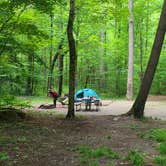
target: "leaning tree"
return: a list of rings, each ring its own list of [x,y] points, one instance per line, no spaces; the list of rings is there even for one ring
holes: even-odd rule
[[[145,74],[142,81],[138,95],[132,107],[128,113],[126,114],[130,115],[134,114],[134,117],[137,118],[142,118],[144,114],[144,109],[149,91],[154,77],[157,66],[159,59],[163,43],[166,30],[166,0],[164,0],[163,7],[161,13],[159,22],[158,27],[153,45],[150,57],[146,70]]]

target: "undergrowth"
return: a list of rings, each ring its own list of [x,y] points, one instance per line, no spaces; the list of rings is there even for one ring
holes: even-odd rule
[[[80,162],[83,164],[90,166],[99,166],[99,160],[100,158],[111,159],[118,159],[120,158],[118,154],[115,152],[114,152],[112,148],[107,148],[103,146],[97,147],[99,148],[93,149],[92,147],[86,146],[80,146],[75,149],[81,154],[81,156]]]
[[[143,166],[144,164],[144,155],[140,153],[136,150],[130,150],[130,151],[126,157],[125,159],[131,162],[132,165],[137,166]]]
[[[147,133],[142,135],[141,137],[147,139],[152,139],[158,142],[159,142],[159,144],[157,148],[159,151],[160,155],[154,157],[154,163],[160,166],[166,166],[166,129],[162,128],[160,129],[155,129],[151,130]]]

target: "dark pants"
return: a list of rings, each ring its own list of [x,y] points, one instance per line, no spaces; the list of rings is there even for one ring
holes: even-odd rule
[[[53,102],[55,107],[56,107],[56,104],[57,98],[58,97],[54,98]]]

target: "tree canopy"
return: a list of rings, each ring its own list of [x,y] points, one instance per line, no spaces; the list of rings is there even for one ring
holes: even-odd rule
[[[17,0],[13,1],[9,0],[0,0],[0,17],[1,21],[0,26],[0,77],[1,83],[0,94],[10,93],[16,95],[47,95],[48,79],[50,75],[50,62],[52,62],[56,53],[63,55],[63,72],[60,68],[60,55],[55,64],[52,76],[52,84],[53,88],[58,89],[59,76],[63,74],[63,88],[62,93],[68,92],[69,72],[69,50],[66,31],[69,11],[69,5],[68,1],[54,0]],[[102,95],[108,97],[116,97],[125,96],[126,92],[128,53],[128,20],[129,16],[128,5],[128,1],[124,0],[116,1],[117,0],[87,1],[79,0],[75,2],[75,20],[73,29],[73,33],[75,40],[77,56],[77,71],[75,89],[83,88],[87,82],[87,87],[95,89]],[[143,74],[144,74],[157,27],[157,25],[162,7],[163,0],[154,0],[152,4],[149,0],[135,0],[133,5],[134,23],[134,36],[135,40],[134,45],[134,94],[138,93]],[[165,81],[166,76],[165,65],[166,42],[164,42],[158,67],[150,93],[155,94],[166,94]],[[60,49],[58,49],[63,37],[64,39]],[[50,56],[50,50],[52,50],[52,56]],[[51,26],[51,15],[52,17],[52,29]]]

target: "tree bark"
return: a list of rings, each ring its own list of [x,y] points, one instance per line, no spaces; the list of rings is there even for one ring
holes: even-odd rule
[[[60,54],[59,57],[59,76],[58,81],[59,87],[58,85],[59,89],[58,92],[61,97],[62,92],[63,82],[63,59],[64,55]]]
[[[131,109],[127,114],[129,115],[134,114],[134,117],[137,118],[142,118],[144,115],[144,109],[148,94],[154,77],[157,66],[159,59],[163,43],[166,30],[166,0],[164,0],[163,8],[161,14],[158,27],[153,45],[149,61],[143,79],[138,95]]]
[[[128,65],[128,74],[127,85],[127,89],[126,98],[129,100],[131,100],[133,96],[133,65],[134,49],[134,34],[133,19],[133,0],[129,0],[129,10],[130,14],[129,23],[129,50]]]
[[[104,58],[105,50],[104,46],[105,42],[104,44],[105,40],[105,30],[103,27],[100,32],[100,38],[101,46],[99,48],[100,61],[99,64],[99,78],[100,76],[99,83],[99,89],[102,90],[104,85],[103,86],[104,82],[104,78],[103,80],[104,76],[103,78],[104,68]]]
[[[144,72],[143,74],[143,52],[144,54],[143,49],[143,38],[141,26],[140,28],[139,26],[140,30],[139,34],[140,40],[140,74],[139,72],[140,80],[140,84],[142,82],[143,76]]]
[[[53,59],[52,60],[51,62],[50,60],[51,66],[50,64],[49,74],[48,78],[49,76],[48,81],[48,89],[51,89],[52,85],[52,77],[55,65],[56,62],[59,56],[64,56],[60,54],[62,54],[62,47],[64,42],[64,38],[62,38],[58,46],[57,51],[54,55]]]
[[[28,74],[27,79],[26,94],[28,95],[32,95],[33,93],[33,79],[32,75],[33,77],[34,67],[34,56],[32,55],[28,55],[28,64],[29,62],[28,67]]]
[[[50,33],[50,57],[49,61],[50,65],[50,69],[48,77],[48,89],[51,89],[52,87],[52,73],[53,75],[52,70],[52,63],[53,49],[53,14],[51,11],[50,18],[50,30],[51,28]]]
[[[68,112],[66,116],[67,119],[71,119],[74,118],[75,114],[74,109],[74,98],[75,86],[75,82],[76,66],[76,57],[77,59],[76,52],[75,41],[73,35],[73,26],[75,14],[75,5],[74,0],[70,0],[70,9],[68,23],[67,32],[69,47],[70,56],[69,71],[69,99]]]

